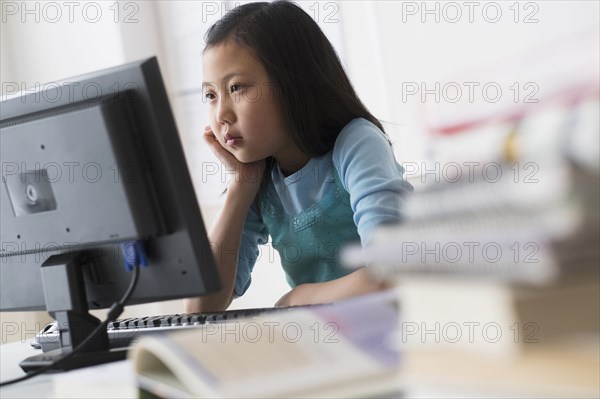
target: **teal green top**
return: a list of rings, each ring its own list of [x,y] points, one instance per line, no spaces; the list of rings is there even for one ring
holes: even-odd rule
[[[321,201],[293,216],[287,215],[279,199],[267,194],[262,196],[261,205],[262,218],[271,236],[273,247],[279,252],[288,283],[292,287],[305,283],[329,281],[349,274],[352,270],[341,266],[339,260],[340,248],[350,243],[360,243],[360,238],[353,220],[353,211],[350,204],[350,196],[343,186],[336,171],[332,168],[329,172],[335,183],[324,195]]]

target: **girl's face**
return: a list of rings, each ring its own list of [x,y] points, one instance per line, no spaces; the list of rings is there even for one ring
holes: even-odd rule
[[[203,61],[203,87],[205,98],[209,105],[209,113],[210,127],[222,146],[235,156],[240,162],[247,163],[258,161],[271,156],[276,160],[282,170],[287,173],[292,173],[302,167],[309,160],[295,144],[286,130],[279,104],[275,98],[273,88],[263,64],[248,51],[231,40],[229,40],[204,52]]]

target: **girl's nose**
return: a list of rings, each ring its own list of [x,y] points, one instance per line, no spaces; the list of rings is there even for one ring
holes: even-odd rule
[[[231,100],[224,97],[219,101],[217,106],[216,115],[216,120],[220,125],[231,124],[235,121],[235,114],[231,106]]]

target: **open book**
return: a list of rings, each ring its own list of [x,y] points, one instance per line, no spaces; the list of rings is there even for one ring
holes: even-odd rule
[[[146,337],[130,350],[139,387],[143,390],[161,397],[277,397],[284,396],[321,397],[328,396],[361,397],[388,394],[396,389],[398,356],[390,335],[397,326],[396,293],[384,292],[352,299],[333,305],[304,308],[248,320],[209,325],[189,331]]]

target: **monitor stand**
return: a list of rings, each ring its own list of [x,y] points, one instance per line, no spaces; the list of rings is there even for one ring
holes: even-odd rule
[[[57,321],[59,330],[60,348],[27,358],[20,363],[21,368],[26,372],[32,371],[51,364],[70,352],[88,337],[91,332],[102,322],[89,313],[83,276],[83,268],[87,262],[84,251],[74,253],[55,255],[51,256],[41,267],[41,272],[46,305],[48,313]],[[127,349],[123,348],[110,350],[106,328],[102,328],[81,351],[50,371],[64,371],[119,360],[126,359]]]

